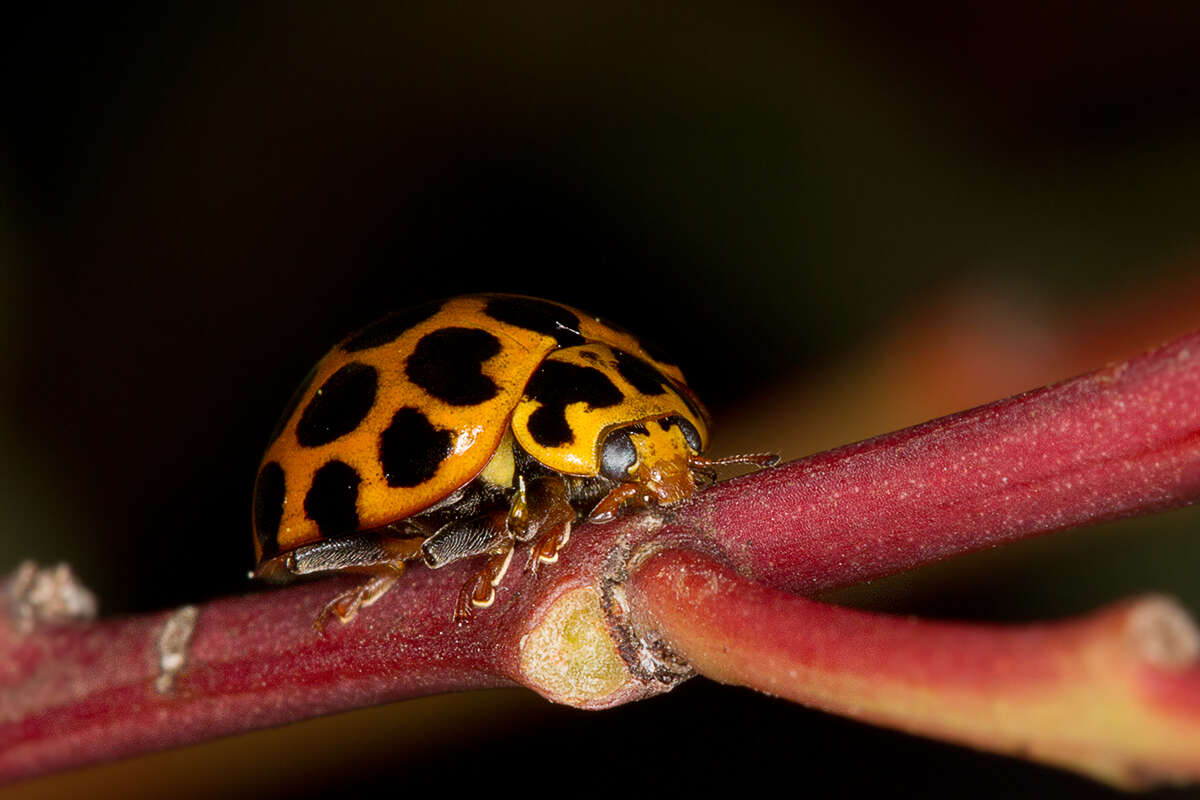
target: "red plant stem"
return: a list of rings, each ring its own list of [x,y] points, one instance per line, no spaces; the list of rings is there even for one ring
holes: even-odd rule
[[[169,614],[18,630],[12,610],[0,598],[0,780],[158,749],[374,703],[451,690],[523,683],[560,702],[596,708],[661,692],[688,672],[669,663],[657,673],[655,641],[625,638],[611,646],[593,645],[581,631],[607,636],[625,623],[611,616],[637,617],[638,607],[623,608],[610,591],[649,546],[703,548],[758,581],[805,592],[844,585],[959,553],[1055,529],[1192,503],[1200,490],[1200,334],[1193,334],[1134,361],[1031,393],[719,485],[671,511],[672,523],[657,528],[653,516],[629,516],[608,525],[580,525],[557,563],[535,577],[514,565],[493,606],[462,627],[449,625],[450,607],[473,564],[433,572],[416,566],[393,590],[349,625],[330,624],[324,638],[314,635],[310,622],[344,582],[322,582],[205,604],[190,639],[174,649],[183,662],[172,666],[159,649]],[[1200,706],[1195,690],[1163,689],[1188,707]],[[574,683],[576,666],[588,676],[586,691]]]
[[[1200,335],[1199,331],[1135,359],[1045,388],[796,461],[774,470],[716,486],[680,510],[679,526],[705,532],[743,573],[769,585],[806,593],[852,584],[959,554],[1054,530],[1178,507],[1196,502],[1200,492]]]
[[[7,580],[0,580],[0,782],[65,768],[188,744],[220,736],[407,698],[467,689],[526,685],[560,702],[599,708],[665,691],[691,672],[685,669],[669,680],[634,680],[625,672],[618,648],[610,641],[593,648],[575,641],[581,625],[605,638],[608,634],[596,589],[622,561],[611,557],[653,535],[655,528],[634,516],[573,539],[558,565],[535,574],[515,564],[491,608],[477,611],[466,624],[453,623],[452,612],[460,589],[478,565],[465,562],[434,571],[415,565],[388,593],[346,625],[332,619],[318,635],[312,624],[326,603],[360,578],[336,578],[214,601],[184,610],[105,621],[38,625],[20,631]],[[171,619],[186,619],[194,608],[194,630],[164,649],[163,640]],[[560,684],[556,659],[574,670],[575,683]],[[566,636],[557,636],[555,612],[565,610]],[[591,594],[581,608],[579,589]]]
[[[365,619],[358,628],[332,623],[323,637],[315,634],[312,623],[319,609],[345,582],[325,582],[207,603],[197,617],[194,632],[183,648],[187,661],[167,676],[160,644],[170,614],[156,614],[97,623],[39,627],[29,632],[14,631],[9,614],[0,613],[0,781],[69,766],[161,749],[330,712],[445,691],[512,685],[488,647],[496,633],[481,625],[452,629],[448,612],[440,613],[444,581],[411,580],[394,592],[385,619]]]
[[[1200,637],[1183,611],[1166,599],[1150,597],[1122,603],[1080,618],[1048,624],[994,626],[926,621],[835,607],[756,584],[695,551],[677,550],[652,555],[630,578],[630,597],[648,625],[702,674],[859,719],[1081,770],[1105,781],[1130,788],[1200,778]]]

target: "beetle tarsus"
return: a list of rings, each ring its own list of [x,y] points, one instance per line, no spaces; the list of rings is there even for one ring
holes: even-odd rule
[[[526,569],[536,574],[541,564],[552,564],[558,561],[558,552],[569,542],[573,519],[567,519],[554,529],[544,534],[532,545]]]
[[[473,608],[488,608],[495,602],[495,589],[504,578],[512,559],[513,548],[510,544],[501,551],[493,553],[482,569],[464,584],[455,606],[453,621],[460,622],[469,618]]]
[[[403,572],[404,563],[388,564],[385,568],[375,572],[363,583],[336,596],[323,607],[314,620],[314,628],[319,634],[323,634],[325,625],[331,616],[337,617],[341,623],[347,624],[355,618],[359,610],[372,604],[385,594],[395,583]]]

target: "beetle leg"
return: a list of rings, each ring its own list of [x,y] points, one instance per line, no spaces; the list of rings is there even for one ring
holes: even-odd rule
[[[508,512],[498,511],[486,515],[448,523],[422,543],[421,549],[426,565],[435,569],[462,559],[486,554],[491,556],[480,570],[464,585],[455,606],[454,621],[469,618],[472,607],[488,607],[495,601],[495,588],[503,578],[509,565],[514,544],[513,534],[507,529]]]
[[[389,589],[403,571],[405,562],[421,556],[420,546],[424,537],[423,529],[412,525],[403,527],[391,526],[350,536],[326,540],[297,548],[261,564],[253,576],[275,583],[284,583],[297,577],[325,573],[356,573],[368,576],[363,583],[338,595],[323,608],[314,622],[314,627],[320,632],[330,616],[335,616],[344,623],[351,621],[360,609],[373,603]]]
[[[314,627],[319,633],[323,632],[324,626],[330,616],[335,616],[344,624],[353,620],[360,609],[371,605],[386,593],[396,582],[404,570],[404,564],[400,562],[387,564],[368,570],[368,580],[358,586],[336,596],[323,607],[314,621]]]
[[[517,541],[535,540],[526,569],[536,570],[541,563],[555,563],[558,552],[569,540],[572,525],[576,517],[576,512],[569,502],[567,484],[560,475],[549,475],[530,481],[527,487],[523,479],[519,479],[519,489],[509,514],[509,527]]]
[[[647,502],[646,492],[642,486],[636,483],[622,483],[617,486],[601,499],[588,515],[588,521],[600,523],[608,522],[615,518],[624,507],[636,501]]]
[[[469,618],[473,608],[486,608],[491,606],[495,599],[495,589],[503,579],[511,561],[513,550],[511,545],[504,551],[493,555],[485,564],[484,568],[475,574],[463,587],[456,602],[453,618],[455,622],[463,621]]]
[[[513,538],[507,529],[507,512],[499,511],[493,513],[447,523],[421,543],[420,550],[426,564],[431,568],[436,569],[466,558],[487,554],[499,554],[512,549]]]

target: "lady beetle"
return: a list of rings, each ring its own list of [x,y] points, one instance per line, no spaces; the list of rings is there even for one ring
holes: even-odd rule
[[[353,572],[367,575],[365,583],[334,598],[316,620],[319,628],[330,613],[346,622],[385,593],[400,576],[407,561],[419,559],[433,569],[474,555],[488,558],[463,588],[453,618],[466,619],[473,608],[490,606],[518,542],[533,541],[529,566],[555,562],[576,520],[611,521],[624,507],[675,504],[714,479],[714,466],[737,463],[771,466],[779,457],[756,453],[711,460],[701,456],[708,443],[707,415],[678,368],[619,329],[558,303],[514,295],[487,294],[460,297],[391,314],[346,338],[318,363],[286,409],[262,460],[256,481],[253,516],[258,577],[278,582],[313,573]]]

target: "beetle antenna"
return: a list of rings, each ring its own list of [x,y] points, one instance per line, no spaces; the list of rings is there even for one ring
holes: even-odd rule
[[[760,468],[770,467],[778,464],[781,458],[778,454],[770,453],[751,453],[727,456],[716,459],[710,459],[702,456],[694,455],[689,457],[688,461],[691,466],[699,468],[709,468],[737,464],[746,464],[756,466]]]

